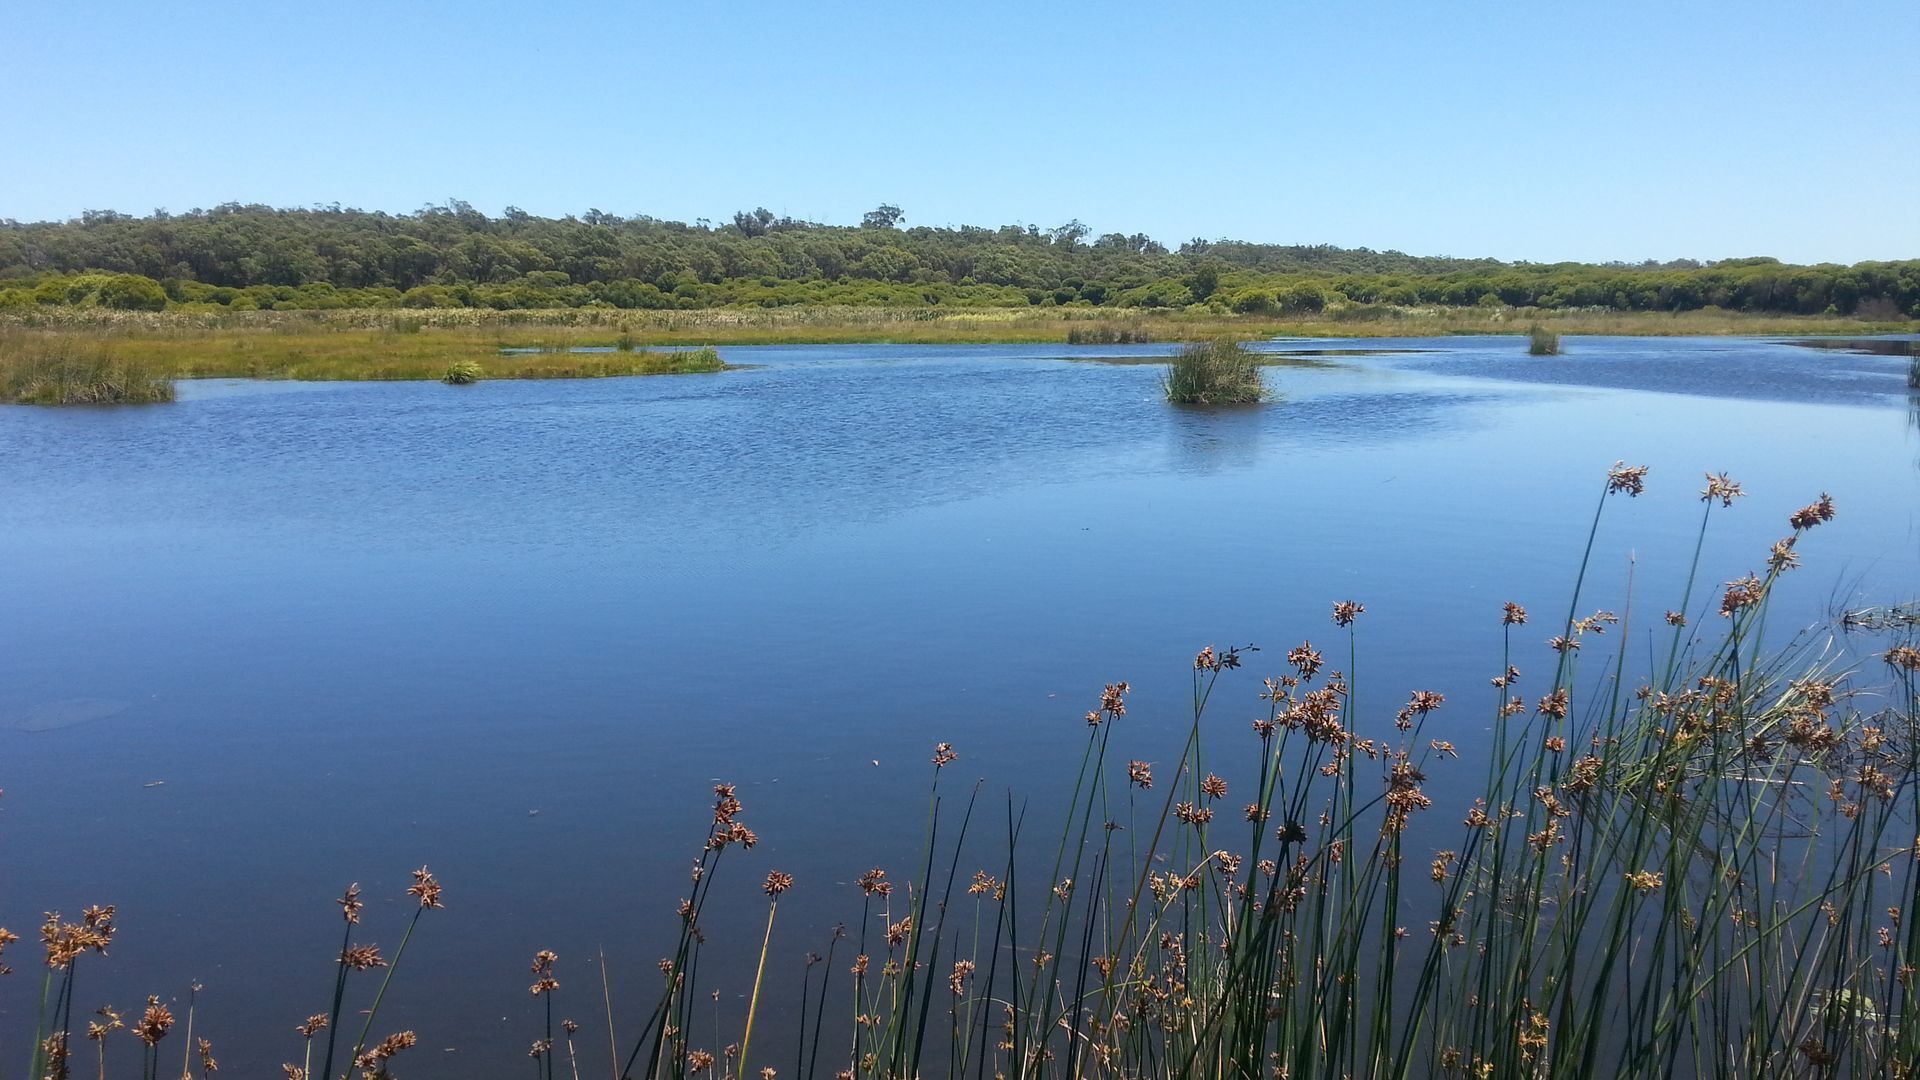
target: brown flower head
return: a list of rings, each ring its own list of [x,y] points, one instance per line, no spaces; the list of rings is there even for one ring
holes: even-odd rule
[[[1745,577],[1732,582],[1728,582],[1719,613],[1725,617],[1731,617],[1742,609],[1758,603],[1764,598],[1765,588],[1756,575],[1750,574]]]
[[[1302,678],[1311,679],[1321,668],[1323,664],[1322,654],[1312,648],[1310,642],[1304,642],[1289,651],[1286,655],[1287,661],[1299,671]]]
[[[893,887],[891,883],[886,880],[886,870],[876,867],[862,874],[856,882],[866,895],[885,897],[890,895]]]
[[[1537,709],[1540,714],[1557,719],[1565,719],[1569,711],[1569,702],[1568,691],[1563,687],[1540,699]]]
[[[1364,613],[1365,608],[1364,604],[1349,600],[1335,603],[1332,608],[1332,619],[1337,626],[1344,627],[1351,626],[1360,614]]]
[[[954,751],[950,743],[943,742],[937,744],[932,760],[937,770],[957,759],[957,755]]]
[[[732,825],[735,818],[742,809],[742,805],[735,794],[736,789],[734,784],[718,784],[713,788],[715,796],[714,823],[720,826]]]
[[[327,1014],[315,1014],[308,1017],[306,1021],[296,1028],[297,1033],[306,1039],[310,1040],[320,1031],[328,1027],[329,1021]]]
[[[1151,789],[1153,785],[1152,766],[1148,761],[1133,760],[1128,763],[1128,775],[1130,782],[1143,789]]]
[[[530,993],[537,997],[558,989],[560,985],[554,977],[553,972],[558,956],[550,950],[542,950],[536,954],[530,968],[531,972],[538,977],[535,983],[530,986]]]
[[[360,888],[357,882],[349,885],[344,894],[337,902],[341,906],[345,921],[350,924],[357,924],[360,920],[360,913],[365,904],[360,899]]]
[[[216,1060],[213,1055],[210,1041],[204,1038],[198,1038],[196,1047],[204,1073],[218,1072],[219,1068]]]
[[[1663,883],[1663,873],[1643,870],[1626,872],[1625,878],[1629,885],[1637,891],[1643,893],[1650,893],[1662,887]]]
[[[403,1031],[388,1036],[378,1044],[359,1056],[355,1061],[355,1065],[364,1069],[379,1069],[385,1061],[389,1060],[399,1053],[416,1045],[418,1040],[413,1031]]]
[[[1739,483],[1730,479],[1727,473],[1705,473],[1707,485],[1700,495],[1703,502],[1711,502],[1718,499],[1723,507],[1730,507],[1734,499],[1745,495]]]
[[[341,964],[357,971],[361,971],[387,966],[376,945],[351,946],[343,951],[340,960]]]
[[[142,1017],[133,1028],[134,1035],[151,1048],[165,1037],[175,1021],[171,1010],[156,997],[150,996]]]
[[[1201,790],[1209,799],[1216,799],[1224,797],[1228,791],[1227,782],[1222,778],[1214,774],[1210,774],[1200,783]]]
[[[103,1006],[95,1012],[103,1019],[98,1022],[89,1022],[87,1030],[88,1038],[95,1041],[103,1040],[110,1032],[124,1027],[122,1016],[110,1006]]]
[[[441,900],[442,888],[441,884],[428,870],[424,864],[421,868],[412,872],[414,883],[406,890],[408,894],[417,898],[422,909],[440,908],[444,906]]]
[[[1623,461],[1616,461],[1615,465],[1608,473],[1607,493],[1625,492],[1629,497],[1636,497],[1644,491],[1644,479],[1650,468],[1646,466],[1627,467]]]
[[[776,870],[768,872],[763,888],[770,897],[776,898],[792,887],[794,880],[792,874]]]
[[[1823,492],[1819,499],[1814,503],[1804,507],[1792,514],[1789,519],[1790,525],[1796,532],[1805,531],[1825,522],[1831,521],[1835,515],[1834,505],[1830,495]]]
[[[1527,613],[1525,607],[1513,602],[1505,602],[1502,622],[1506,625],[1518,625],[1525,624],[1527,620]]]

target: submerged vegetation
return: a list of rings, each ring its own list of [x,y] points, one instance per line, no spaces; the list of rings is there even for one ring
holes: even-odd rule
[[[33,335],[0,333],[0,402],[26,404],[128,404],[172,401],[175,394],[167,368],[150,360],[119,355],[99,341],[69,334]]]
[[[1559,334],[1536,323],[1528,329],[1528,350],[1530,355],[1540,356],[1557,355],[1561,350]]]
[[[1034,844],[1025,813],[1009,798],[1003,814],[948,780],[960,752],[943,741],[932,748],[926,841],[904,874],[874,866],[844,888],[851,919],[804,956],[780,934],[780,901],[789,890],[831,887],[772,867],[715,872],[754,859],[758,838],[733,784],[717,784],[702,836],[688,836],[692,871],[654,994],[637,1004],[589,993],[586,1016],[605,1008],[607,1030],[589,1038],[555,1006],[562,957],[541,950],[530,964],[538,1015],[526,1032],[538,1077],[688,1078],[1137,1077],[1432,1077],[1911,1076],[1920,1054],[1920,839],[1920,658],[1910,619],[1849,623],[1853,632],[1885,635],[1858,671],[1812,642],[1775,654],[1761,640],[1773,590],[1836,510],[1826,495],[1784,517],[1785,534],[1748,572],[1715,589],[1701,585],[1700,540],[1681,597],[1648,634],[1581,594],[1602,516],[1646,489],[1647,469],[1616,464],[1601,484],[1569,606],[1546,627],[1518,602],[1488,613],[1503,633],[1486,699],[1472,704],[1415,688],[1391,714],[1383,692],[1361,684],[1367,607],[1353,600],[1331,605],[1331,648],[1303,641],[1275,657],[1263,682],[1240,670],[1268,653],[1207,646],[1191,662],[1191,711],[1174,724],[1135,721],[1127,682],[1107,684],[1084,715],[1085,745],[1060,820]],[[382,1003],[425,912],[441,907],[441,884],[423,867],[410,887],[405,931],[391,957],[366,942],[357,885],[339,899],[342,938],[331,987],[314,985],[314,1011],[289,1039],[289,1078],[387,1077],[419,1038],[409,1029],[376,1040]],[[92,907],[77,924],[47,916],[31,1076],[66,1075],[76,1039],[74,965],[114,940],[114,909]],[[108,1045],[138,1039],[147,1078],[175,1016],[157,996],[129,1027],[111,1008],[86,1030],[106,1075]],[[718,973],[699,962],[711,936],[749,934],[758,962]],[[1725,474],[1706,476],[1699,538],[1746,493]],[[799,1023],[769,1052],[764,1018],[776,991],[797,996]],[[1452,730],[1490,732],[1485,761],[1464,761]],[[758,881],[757,904],[743,913],[717,881]],[[724,989],[746,1008],[722,1035],[717,1003]]]
[[[1257,403],[1266,396],[1258,358],[1240,342],[1224,338],[1188,345],[1168,363],[1163,382],[1166,398],[1170,403],[1208,405]]]

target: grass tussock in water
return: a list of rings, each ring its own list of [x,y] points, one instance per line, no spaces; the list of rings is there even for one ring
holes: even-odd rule
[[[1166,398],[1170,403],[1207,405],[1256,403],[1265,399],[1266,391],[1261,377],[1259,359],[1242,344],[1229,338],[1189,344],[1169,362],[1163,382]]]
[[[174,400],[174,389],[166,368],[148,359],[124,355],[106,343],[81,336],[11,333],[0,335],[0,402],[53,405],[80,404],[120,404],[166,402]]]
[[[1727,475],[1707,475],[1692,564],[1671,610],[1643,627],[1582,595],[1602,519],[1646,492],[1648,470],[1620,463],[1597,485],[1587,544],[1564,613],[1544,618],[1513,601],[1486,611],[1490,689],[1473,701],[1361,682],[1378,669],[1366,604],[1348,599],[1286,652],[1206,646],[1190,662],[1190,703],[1175,716],[1133,716],[1128,682],[1088,693],[1079,760],[1065,761],[1044,813],[954,780],[960,749],[932,745],[923,842],[903,866],[801,880],[768,861],[738,788],[720,782],[685,844],[692,867],[660,955],[612,959],[650,974],[638,1001],[567,974],[592,962],[541,950],[499,1000],[535,1000],[519,1021],[538,1080],[599,1075],[633,1079],[1193,1078],[1909,1077],[1920,1058],[1920,656],[1911,619],[1856,620],[1851,632],[1877,634],[1859,658],[1807,636],[1785,654],[1762,646],[1772,593],[1836,512],[1826,495],[1782,517],[1786,535],[1730,582],[1698,563],[1711,524],[1745,497]],[[312,983],[312,1015],[285,1034],[289,1077],[389,1076],[420,1041],[450,1038],[460,1030],[382,1033],[381,1008],[417,928],[460,918],[425,866],[393,906],[364,900],[356,884],[340,896],[334,973]],[[114,907],[92,907],[77,922],[46,916],[29,1076],[66,1075],[76,1045],[74,968],[100,964],[117,931]],[[136,1047],[147,1078],[177,1017],[158,997],[142,1012],[100,1014],[99,1054]],[[794,888],[836,896],[847,923],[798,940],[777,913]],[[1486,753],[1464,759],[1452,740],[1485,731]],[[881,824],[895,808],[854,803],[847,812]],[[711,958],[720,935],[733,935],[731,966]],[[767,1046],[772,1015],[784,1016],[777,1051]]]
[[[459,360],[451,363],[441,381],[453,385],[469,385],[484,377],[485,373],[480,364],[471,360]]]
[[[1530,355],[1540,356],[1557,355],[1561,351],[1560,336],[1557,332],[1535,323],[1528,331],[1528,351]]]

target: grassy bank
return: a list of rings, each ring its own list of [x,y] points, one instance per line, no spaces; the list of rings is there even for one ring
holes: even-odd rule
[[[0,400],[28,403],[62,404],[172,400],[170,380],[181,378],[254,378],[316,381],[441,380],[457,370],[477,379],[585,378],[711,372],[727,367],[711,347],[657,351],[620,346],[609,352],[573,352],[573,336],[528,331],[509,335],[473,328],[426,328],[404,324],[382,328],[277,326],[220,328],[181,326],[110,325],[0,330]]]
[[[574,978],[584,959],[534,955],[533,1010],[521,1016],[537,1078],[1047,1078],[1474,1077],[1907,1076],[1920,1056],[1920,838],[1920,659],[1910,619],[1850,619],[1853,632],[1880,634],[1858,672],[1838,665],[1828,647],[1770,653],[1761,640],[1773,591],[1835,512],[1825,495],[1796,511],[1775,502],[1785,537],[1730,583],[1699,565],[1700,539],[1744,494],[1727,476],[1708,476],[1691,570],[1672,610],[1641,628],[1580,593],[1601,521],[1644,490],[1647,471],[1619,464],[1596,484],[1593,518],[1565,524],[1589,535],[1564,615],[1532,616],[1515,602],[1485,612],[1503,633],[1485,662],[1494,688],[1477,702],[1362,685],[1355,672],[1376,670],[1365,604],[1344,600],[1288,651],[1205,647],[1191,662],[1191,712],[1175,719],[1130,717],[1124,681],[1087,696],[1081,759],[1063,761],[1050,823],[954,779],[955,747],[932,746],[924,844],[906,866],[855,873],[842,859],[800,880],[768,861],[734,785],[720,783],[685,846],[694,868],[678,911],[656,913],[679,928],[652,992],[636,1003]],[[414,932],[460,934],[458,902],[441,912],[442,884],[423,867],[403,898],[344,893],[334,978],[312,981],[312,1016],[286,1039],[289,1077],[386,1076],[421,1037],[381,1019],[390,981],[433,979],[403,962]],[[77,923],[49,914],[30,1075],[64,1075],[74,1041],[74,970],[113,940],[113,908],[91,908]],[[799,939],[778,913],[790,889],[839,890],[849,922]],[[118,1035],[103,1024],[96,1041],[139,1042],[146,1077],[177,1017],[158,997]],[[717,972],[701,951],[716,934],[744,936],[757,961]],[[1455,732],[1484,732],[1484,760],[1462,760]],[[775,997],[799,1023],[765,1035]],[[526,1000],[524,981],[500,986],[500,1000]]]
[[[174,391],[167,368],[150,360],[121,356],[97,339],[67,334],[30,335],[16,334],[0,335],[0,402],[24,404],[131,404],[173,401]]]
[[[382,309],[271,312],[118,312],[95,308],[47,308],[0,314],[0,329],[61,330],[122,337],[144,352],[225,357],[248,347],[259,353],[332,350],[322,339],[336,335],[372,335],[351,339],[356,347],[409,347],[382,334],[464,343],[456,347],[612,347],[624,340],[640,346],[873,343],[1062,343],[1113,344],[1286,336],[1317,338],[1524,334],[1533,323],[1564,335],[1864,335],[1913,331],[1913,321],[1872,321],[1840,316],[1753,315],[1711,310],[1667,314],[1619,312],[1602,309],[1554,310],[1345,305],[1318,314],[1293,316],[1236,314],[1205,309],[984,308],[980,309],[823,307],[737,308],[678,311],[633,311],[591,308],[521,311],[458,309],[413,311]],[[273,343],[274,334],[303,340]]]

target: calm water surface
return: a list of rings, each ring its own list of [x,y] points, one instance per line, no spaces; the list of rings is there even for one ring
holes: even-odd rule
[[[761,843],[708,923],[728,1014],[742,1009],[763,912],[752,883],[771,866],[797,874],[774,946],[779,972],[859,910],[851,879],[875,863],[904,874],[920,840],[932,743],[958,744],[957,791],[976,776],[1001,815],[1009,788],[1051,822],[1104,681],[1135,685],[1118,756],[1173,761],[1184,732],[1190,656],[1204,643],[1265,646],[1216,696],[1220,748],[1249,743],[1258,683],[1301,638],[1332,645],[1331,601],[1363,600],[1358,726],[1384,725],[1410,688],[1447,692],[1444,722],[1469,760],[1483,739],[1506,599],[1537,611],[1525,643],[1537,671],[1570,589],[1604,470],[1618,458],[1652,466],[1647,495],[1608,504],[1584,606],[1632,610],[1627,640],[1644,656],[1661,611],[1676,604],[1698,523],[1701,470],[1730,470],[1752,495],[1718,520],[1703,557],[1711,585],[1756,568],[1793,509],[1830,490],[1841,515],[1808,538],[1773,619],[1782,641],[1841,605],[1911,599],[1920,588],[1920,435],[1900,359],[1737,339],[1569,339],[1565,357],[1532,359],[1512,337],[1406,342],[1272,343],[1271,350],[1400,347],[1429,351],[1313,356],[1267,371],[1282,404],[1221,411],[1172,409],[1158,399],[1158,367],[1069,361],[1164,354],[1167,348],[838,346],[722,349],[742,369],[720,375],[474,385],[188,383],[173,407],[0,411],[0,924],[25,932],[48,910],[116,902],[124,929],[110,959],[83,966],[82,1006],[201,991],[199,1023],[232,1071],[258,1076],[299,1055],[292,1025],[328,1003],[340,888],[358,879],[372,899],[366,939],[396,945],[407,869],[427,862],[448,884],[448,907],[424,924],[381,1022],[421,1032],[413,1076],[504,1075],[538,1033],[525,966],[537,948],[561,953],[562,1013],[599,1017],[597,950],[604,946],[622,1023],[637,1031],[717,777],[737,782]],[[23,1045],[36,986],[29,940],[0,986],[0,1054]],[[1443,809],[1475,784],[1472,767],[1428,784]]]

